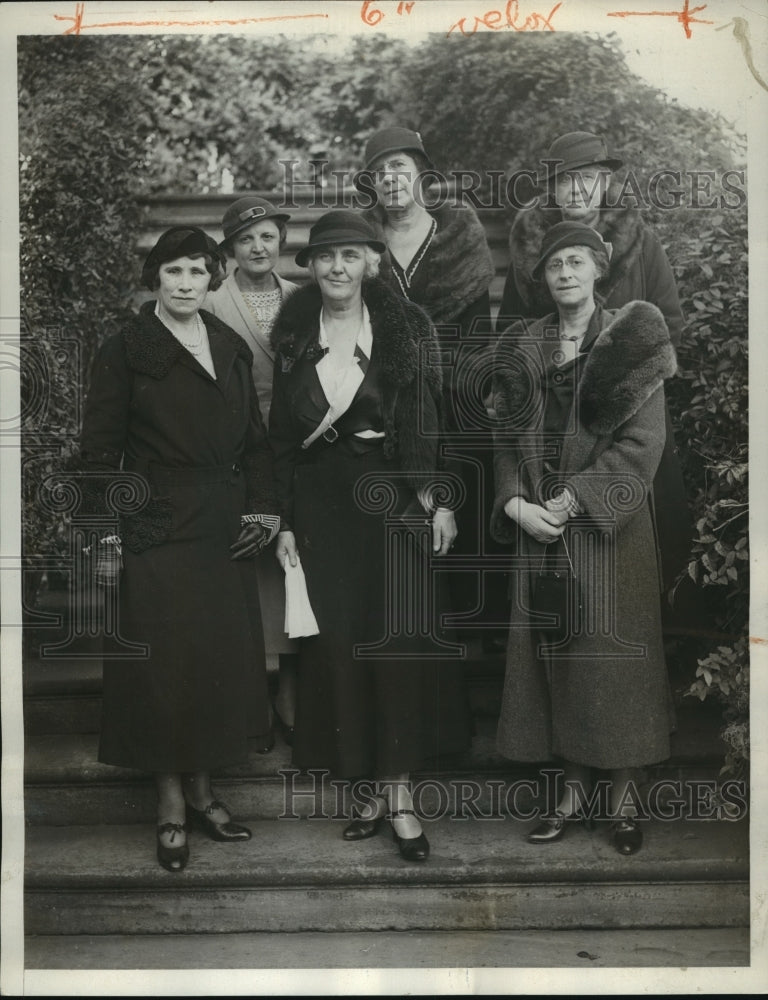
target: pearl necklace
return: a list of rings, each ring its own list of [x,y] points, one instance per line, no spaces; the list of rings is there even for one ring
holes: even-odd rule
[[[196,343],[189,343],[177,334],[177,338],[182,345],[194,356],[198,356],[202,353],[203,347],[203,341],[205,330],[198,314],[195,318],[196,329],[198,335]]]

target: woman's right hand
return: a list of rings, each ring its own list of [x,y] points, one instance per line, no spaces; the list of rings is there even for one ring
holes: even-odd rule
[[[295,567],[298,562],[298,556],[294,533],[289,530],[278,532],[275,554],[278,561],[285,571],[285,563],[287,558],[291,567]]]
[[[505,505],[504,509],[507,516],[516,521],[523,529],[528,534],[537,541],[546,544],[554,541],[562,535],[567,519],[567,513],[552,512],[541,506],[531,503],[520,497],[513,497]]]

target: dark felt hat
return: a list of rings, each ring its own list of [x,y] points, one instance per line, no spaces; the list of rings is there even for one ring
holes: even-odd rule
[[[228,247],[232,238],[239,232],[257,222],[272,220],[277,223],[286,222],[290,219],[291,215],[280,211],[267,199],[256,196],[245,196],[229,206],[225,212],[222,221],[222,227],[224,238],[220,245],[224,250]]]
[[[191,256],[198,253],[209,254],[223,271],[226,265],[218,244],[201,229],[195,226],[178,225],[170,228],[161,235],[147,256],[142,269],[141,281],[143,285],[151,290],[155,290],[154,283],[158,267],[162,264],[183,256]]]
[[[546,170],[539,180],[539,185],[543,188],[560,173],[592,165],[604,166],[611,170],[617,169],[623,165],[622,160],[609,156],[605,140],[600,136],[586,131],[575,131],[561,135],[552,142],[546,155],[542,160]]]
[[[370,170],[374,162],[384,154],[396,151],[402,151],[408,153],[417,152],[424,158],[430,170],[435,168],[425,150],[421,136],[419,132],[400,127],[388,127],[377,132],[367,142],[364,154],[365,170]]]
[[[305,266],[313,249],[325,246],[347,244],[365,244],[381,254],[386,250],[385,244],[376,238],[376,234],[367,221],[359,214],[350,210],[335,210],[326,213],[310,228],[309,243],[296,254],[295,261],[299,266]]]
[[[552,226],[546,233],[543,239],[539,258],[532,270],[532,277],[538,281],[541,277],[546,261],[552,253],[565,247],[574,246],[586,246],[598,251],[605,252],[610,260],[612,246],[605,242],[597,231],[583,223],[572,221],[563,221]]]

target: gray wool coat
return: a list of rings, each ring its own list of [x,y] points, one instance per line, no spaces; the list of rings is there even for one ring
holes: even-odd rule
[[[615,313],[597,307],[582,347],[589,354],[582,363],[567,425],[561,435],[543,435],[545,394],[558,384],[559,372],[544,360],[546,332],[558,323],[556,315],[508,330],[497,344],[493,402],[498,424],[495,434],[495,499],[491,524],[492,536],[511,547],[511,620],[504,691],[498,730],[498,751],[519,761],[544,761],[556,756],[575,763],[607,769],[645,765],[668,758],[671,706],[661,632],[659,568],[651,513],[653,480],[665,443],[664,380],[676,371],[675,355],[661,311],[647,302],[631,302]],[[531,609],[533,579],[541,567],[545,547],[526,534],[503,510],[513,495],[538,503],[555,494],[566,483],[578,500],[583,513],[570,519],[565,538],[577,578],[571,587],[572,637],[558,645],[533,625],[545,621]]]

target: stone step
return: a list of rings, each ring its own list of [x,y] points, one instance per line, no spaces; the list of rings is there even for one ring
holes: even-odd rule
[[[56,734],[31,738],[25,757],[25,817],[30,824],[55,824],[152,822],[157,800],[151,776],[135,770],[102,764],[97,760],[98,736],[94,734]],[[331,775],[319,771],[301,775],[291,763],[291,752],[278,735],[274,749],[267,755],[252,749],[247,763],[221,771],[215,777],[216,792],[237,816],[271,819],[288,812],[306,816],[321,812],[330,815],[347,812],[352,804],[348,785],[332,783]],[[414,792],[426,816],[454,808],[457,798],[468,803],[467,809],[486,813],[506,811],[507,786],[519,778],[535,779],[539,771],[530,765],[516,765],[495,752],[493,722],[483,719],[468,753],[442,759],[439,768],[413,773]]]
[[[309,932],[216,934],[108,935],[42,935],[25,938],[25,959],[27,983],[34,983],[34,970],[69,969],[77,970],[190,969],[364,969],[368,982],[374,969],[447,969],[470,968],[553,968],[586,969],[628,967],[741,967],[750,965],[749,928],[685,928],[679,929],[579,930],[443,931]],[[111,986],[115,986],[114,972],[109,974]]]
[[[59,733],[28,736],[25,757],[25,813],[28,822],[54,824],[151,822],[156,807],[152,777],[135,770],[103,764],[97,760],[98,734]],[[418,805],[428,817],[446,811],[489,814],[528,808],[525,788],[513,794],[509,787],[522,780],[537,781],[540,768],[511,761],[498,754],[495,745],[496,719],[491,716],[477,716],[471,748],[465,754],[448,757],[412,775]],[[221,771],[215,778],[216,790],[236,815],[268,819],[290,812],[306,816],[321,810],[327,813],[346,812],[351,804],[348,794],[326,774],[299,775],[291,763],[291,752],[279,735],[270,754],[258,754],[255,742],[247,763]],[[636,772],[640,795],[647,795],[650,784],[662,780],[680,783],[698,780],[713,782],[721,765],[724,749],[715,724],[702,705],[691,701],[679,715],[679,728],[673,739],[673,756],[667,762]],[[675,794],[674,790],[662,793],[665,800]]]
[[[251,842],[234,845],[215,843],[194,832],[190,837],[191,859],[183,874],[165,872],[156,862],[153,826],[29,827],[26,843],[25,920],[28,934],[176,934],[305,931],[615,929],[634,927],[744,927],[749,921],[748,822],[654,822],[646,826],[644,848],[632,857],[621,857],[609,844],[605,828],[590,832],[578,823],[559,843],[535,847],[523,839],[530,824],[508,820],[481,822],[441,820],[424,824],[433,850],[427,864],[406,863],[386,833],[352,845],[341,840],[342,822],[302,820],[256,821]]]

